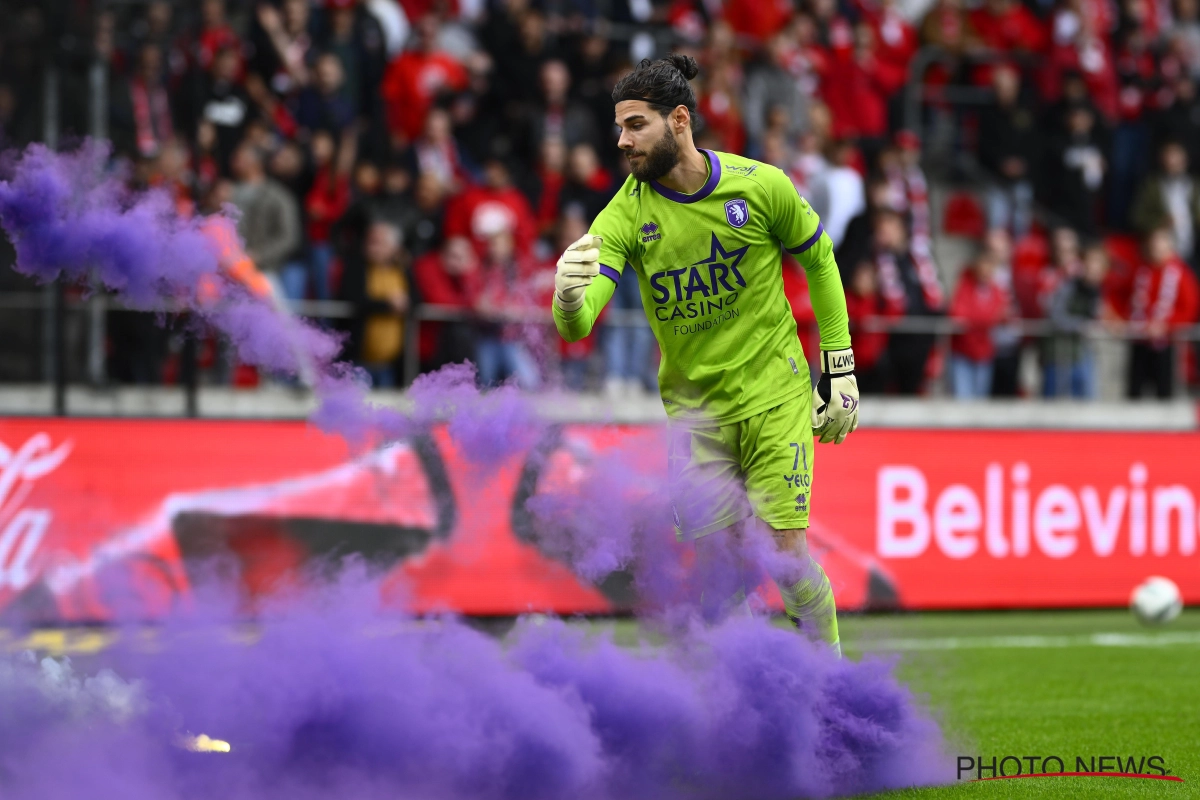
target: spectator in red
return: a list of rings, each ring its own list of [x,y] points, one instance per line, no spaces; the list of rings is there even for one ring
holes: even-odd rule
[[[1067,38],[1055,41],[1046,68],[1044,95],[1055,100],[1060,94],[1059,86],[1063,72],[1076,72],[1081,75],[1087,87],[1090,101],[1109,123],[1116,120],[1118,109],[1118,84],[1112,51],[1106,39],[1097,31],[1094,20],[1087,15],[1078,15],[1078,28]]]
[[[955,56],[960,56],[978,49],[982,43],[968,14],[963,8],[962,0],[938,0],[933,8],[927,12],[921,24],[920,39],[923,44],[938,47]]]
[[[476,362],[480,386],[491,387],[513,378],[522,389],[536,390],[541,382],[541,372],[531,350],[537,345],[538,326],[505,318],[535,312],[541,307],[540,299],[553,288],[553,273],[543,269],[533,259],[516,253],[512,234],[507,230],[500,230],[487,237],[485,255],[482,265],[482,289],[475,302],[475,309],[481,319],[476,331]]]
[[[878,274],[875,265],[869,261],[860,261],[852,268],[846,294],[847,309],[853,337],[856,361],[856,372],[860,391],[872,393],[883,393],[886,385],[886,365],[884,361],[887,350],[889,335],[887,330],[870,330],[872,326],[899,317],[898,307],[886,301],[880,290]]]
[[[785,27],[794,12],[793,0],[762,0],[758,2],[731,2],[725,4],[724,18],[736,33],[756,43],[762,43]]]
[[[818,32],[818,41],[828,50],[835,61],[843,61],[848,57],[854,46],[855,37],[852,25],[840,11],[837,0],[812,0],[812,11]]]
[[[479,269],[479,260],[469,239],[460,236],[447,238],[439,251],[431,251],[416,259],[413,268],[414,284],[422,304],[443,306],[464,311],[473,311],[482,288],[482,275]],[[420,325],[420,358],[423,371],[435,370],[445,364],[461,362],[475,357],[473,327],[467,322],[425,322]]]
[[[139,50],[136,70],[116,94],[112,104],[113,137],[122,152],[134,153],[144,158],[154,157],[163,145],[174,136],[170,97],[163,76],[162,51],[157,45],[145,44]]]
[[[437,107],[430,109],[424,122],[422,135],[413,145],[412,149],[416,161],[417,169],[420,174],[432,174],[452,195],[471,182],[463,160],[462,153],[454,137],[449,111]]]
[[[594,219],[611,199],[614,189],[612,176],[601,166],[594,148],[589,144],[580,144],[570,149],[567,178],[560,194],[560,207],[564,213],[570,212],[578,214],[588,221]]]
[[[821,96],[823,82],[827,79],[831,66],[831,54],[819,41],[819,33],[815,19],[810,14],[800,13],[793,17],[788,36],[789,45],[783,59],[784,66],[796,82],[802,94],[814,99]]]
[[[487,240],[499,232],[507,231],[513,234],[517,251],[522,254],[528,253],[538,235],[533,212],[525,196],[513,185],[509,168],[502,159],[493,157],[484,166],[484,181],[482,185],[470,187],[450,201],[447,207],[444,232],[446,236],[468,236],[481,256],[485,253]]]
[[[466,69],[450,55],[436,50],[439,22],[435,16],[427,15],[420,19],[415,29],[416,41],[414,47],[393,60],[386,69],[380,89],[385,105],[388,128],[393,136],[410,143],[420,135],[428,110],[439,94],[457,92],[466,88],[469,78]]]
[[[1176,253],[1172,229],[1163,226],[1150,233],[1146,243],[1146,260],[1135,270],[1130,305],[1130,322],[1138,336],[1131,344],[1128,371],[1127,394],[1130,399],[1140,399],[1147,383],[1153,385],[1155,397],[1168,400],[1173,391],[1175,349],[1171,337],[1175,330],[1195,321],[1197,308],[1196,280],[1190,269]]]
[[[172,199],[178,216],[184,219],[191,218],[195,212],[196,208],[194,189],[194,176],[188,172],[188,152],[185,146],[177,140],[170,140],[161,148],[150,185],[163,189]]]
[[[950,370],[953,393],[957,399],[981,399],[990,396],[995,349],[992,339],[993,329],[1013,316],[1012,300],[1009,293],[996,278],[996,265],[988,252],[984,251],[976,259],[974,263],[963,270],[951,302],[950,317],[966,327],[964,331],[952,337]]]
[[[863,16],[873,29],[876,46],[876,55],[880,60],[906,72],[910,61],[918,47],[918,39],[916,31],[897,6],[896,0],[878,0],[878,4],[864,3]]]
[[[903,85],[906,78],[905,71],[879,59],[875,53],[874,32],[868,24],[860,23],[854,27],[854,47],[848,59],[835,61],[827,87],[825,99],[833,115],[835,138],[857,138],[869,149],[878,148],[888,131],[888,104],[892,95]]]
[[[1020,366],[1023,340],[1021,328],[1015,316],[1019,314],[1019,307],[1015,300],[1014,277],[1014,251],[1012,237],[1005,228],[991,228],[986,233],[984,239],[985,252],[995,266],[995,280],[1013,299],[1014,319],[993,328],[991,337],[994,350],[992,364],[991,397],[1017,397],[1020,393]]]
[[[701,62],[709,70],[715,69],[719,64],[731,64],[736,73],[735,83],[741,84],[741,55],[737,48],[736,33],[724,19],[719,18],[712,21],[709,27],[704,53]]]
[[[994,50],[1013,52],[1043,53],[1047,48],[1048,38],[1044,26],[1028,8],[1016,0],[986,0],[983,6],[970,13],[970,20],[983,45]]]
[[[698,111],[706,122],[708,129],[716,134],[720,140],[719,150],[741,154],[744,150],[746,137],[742,117],[741,105],[736,84],[740,71],[730,61],[724,61],[710,68],[698,106]]]
[[[529,187],[529,199],[537,220],[539,236],[547,236],[552,234],[557,224],[560,204],[560,194],[565,183],[567,163],[567,149],[562,139],[555,137],[547,137],[541,144],[539,160]]]
[[[879,155],[879,170],[889,182],[895,194],[903,198],[903,208],[909,216],[909,232],[915,246],[928,247],[932,236],[932,228],[928,186],[924,173],[920,165],[921,143],[916,134],[908,130],[900,130],[895,135],[892,146],[884,148]]]
[[[238,35],[227,21],[225,0],[202,0],[200,7],[200,26],[191,45],[189,56],[193,67],[203,71],[208,71],[217,55],[221,50],[233,50],[237,55],[236,76],[240,81],[244,67],[241,57],[243,45]]]
[[[334,255],[330,234],[332,226],[345,214],[350,202],[350,175],[354,158],[353,137],[344,137],[340,152],[331,133],[320,131],[313,136],[311,144],[311,158],[314,171],[312,185],[305,197],[304,208],[307,219],[307,232],[309,255],[309,277],[316,299],[326,300],[331,298],[330,271]]]
[[[1079,234],[1070,226],[1061,226],[1054,229],[1051,234],[1049,264],[1042,261],[1019,260],[1014,264],[1013,279],[1013,292],[1021,317],[1028,319],[1040,319],[1045,317],[1049,308],[1050,299],[1063,281],[1078,275],[1082,267]]]

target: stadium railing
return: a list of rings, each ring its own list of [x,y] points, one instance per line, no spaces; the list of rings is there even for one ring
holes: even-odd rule
[[[167,314],[186,313],[185,307],[164,305],[151,308],[131,308],[103,294],[67,298],[54,291],[0,293],[0,310],[40,311],[53,323],[47,327],[53,357],[42,383],[54,386],[53,413],[65,416],[67,376],[87,375],[86,384],[95,387],[110,385],[104,373],[105,340],[103,326],[89,323],[115,309]],[[403,384],[407,386],[420,371],[419,335],[423,324],[477,325],[482,322],[535,326],[552,335],[552,320],[548,309],[518,310],[485,318],[474,312],[455,307],[426,304],[416,306],[408,315],[402,369]],[[949,317],[929,317],[877,318],[853,322],[852,331],[933,336],[935,348],[942,353],[941,364],[947,364],[953,337],[968,330],[968,325]],[[1049,347],[1061,372],[1069,365],[1069,347],[1065,341],[1071,334],[1055,327],[1049,320],[1021,319],[1005,324],[1022,337],[1022,347],[1033,346],[1048,338],[1059,345]],[[1142,327],[1126,322],[1108,322],[1090,327],[1079,336],[1087,345],[1103,342],[1129,343],[1144,338]],[[1200,342],[1200,324],[1172,331],[1176,362],[1173,374],[1176,397],[1186,396],[1187,343]],[[335,320],[351,318],[355,312],[354,304],[341,301],[294,301],[289,304],[293,312],[312,319]],[[602,324],[609,326],[646,326],[642,311],[609,309]],[[184,412],[188,416],[197,416],[197,371],[192,364],[179,372],[193,378],[183,385],[187,399]],[[947,368],[933,376],[929,386],[932,397],[948,397],[951,393]],[[195,341],[185,327],[180,359],[196,358]],[[66,340],[68,327],[74,331],[77,346],[70,348],[73,354],[85,353],[76,363],[68,363]],[[547,348],[548,370],[556,371],[557,348]],[[90,368],[99,362],[101,381],[94,380],[95,372]],[[78,315],[71,326],[66,325],[69,314]]]

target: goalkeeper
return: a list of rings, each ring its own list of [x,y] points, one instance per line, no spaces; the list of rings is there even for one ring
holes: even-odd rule
[[[660,391],[669,420],[669,474],[677,535],[696,540],[701,554],[718,546],[713,535],[737,537],[756,517],[771,528],[778,546],[797,555],[804,566],[799,581],[780,586],[788,615],[803,632],[840,652],[834,597],[824,570],[810,557],[806,542],[814,460],[813,439],[840,444],[857,426],[859,399],[844,296],[830,241],[813,210],[779,169],[735,155],[698,150],[692,140],[696,98],[689,81],[699,72],[695,59],[677,54],[655,62],[645,60],[617,83],[613,91],[620,146],[633,173],[583,236],[558,261],[553,313],[559,333],[570,342],[586,337],[620,280],[638,280],[649,322],[661,348]],[[796,257],[805,268],[821,335],[821,376],[814,390],[782,280],[782,248]]]

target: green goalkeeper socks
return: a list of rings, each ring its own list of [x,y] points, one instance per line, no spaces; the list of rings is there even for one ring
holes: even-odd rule
[[[825,642],[840,656],[841,652],[834,595],[828,579],[820,565],[810,559],[806,577],[790,586],[779,584],[787,615],[800,630],[812,640]]]

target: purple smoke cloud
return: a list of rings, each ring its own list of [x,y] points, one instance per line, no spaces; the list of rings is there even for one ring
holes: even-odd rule
[[[265,614],[252,644],[237,640],[219,618],[170,620],[157,631],[152,652],[133,632],[106,653],[104,662],[137,682],[127,685],[113,675],[74,684],[19,661],[0,670],[0,785],[12,800],[105,796],[144,800],[222,797],[231,800],[287,800],[343,797],[365,800],[406,797],[485,800],[650,798],[774,798],[825,797],[933,782],[946,777],[936,729],[882,664],[836,661],[794,632],[771,628],[763,619],[732,619],[715,627],[697,626],[663,646],[628,649],[559,621],[523,622],[504,645],[450,619],[419,622],[382,614],[374,605],[371,582],[353,575]],[[193,754],[176,747],[183,732],[202,732],[231,742],[229,754]]]
[[[504,647],[451,619],[421,622],[380,611],[378,585],[352,571],[331,585],[293,589],[285,604],[264,613],[256,645],[231,641],[230,626],[243,604],[224,583],[196,597],[204,617],[164,622],[153,653],[138,648],[132,636],[98,658],[96,675],[80,678],[54,663],[0,662],[0,795],[14,800],[114,796],[135,799],[223,797],[231,800],[535,798],[757,798],[823,797],[949,780],[939,732],[882,664],[839,661],[798,634],[704,605],[733,586],[790,574],[796,564],[777,553],[765,533],[751,527],[743,539],[724,543],[710,571],[693,569],[688,548],[673,542],[663,466],[615,450],[594,463],[588,483],[550,486],[528,504],[541,546],[593,580],[620,569],[631,570],[646,609],[669,620],[666,645],[629,650],[557,621],[521,623]],[[68,156],[33,147],[14,163],[9,181],[0,182],[0,223],[16,246],[18,270],[43,280],[93,278],[131,303],[179,303],[232,340],[243,360],[273,372],[305,376],[321,402],[312,421],[363,446],[413,435],[444,419],[455,444],[480,469],[499,467],[537,443],[549,429],[511,386],[481,395],[469,364],[421,377],[407,393],[412,407],[402,413],[368,404],[365,380],[353,367],[335,362],[339,341],[230,282],[204,225],[232,226],[232,219],[180,220],[161,194],[130,195],[106,168],[107,150],[91,144]],[[176,744],[186,731],[226,738],[235,748],[228,755],[184,753]],[[202,289],[217,285],[216,301]]]

